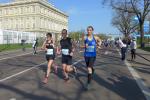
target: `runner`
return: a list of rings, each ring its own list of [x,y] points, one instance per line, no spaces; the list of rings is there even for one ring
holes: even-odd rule
[[[63,29],[61,35],[62,33],[62,39],[60,41],[60,46],[61,46],[59,50],[57,50],[59,55],[61,50],[62,56],[62,63],[63,71],[65,78],[63,79],[67,82],[69,82],[69,78],[68,73],[73,71],[74,72],[76,73],[76,68],[71,66],[72,64],[72,62],[73,50],[74,52],[73,47],[74,43],[73,45],[71,38],[67,37],[67,30],[65,29]]]
[[[92,78],[92,74],[93,76],[95,69],[94,71],[93,65],[94,67],[94,63],[96,59],[96,50],[97,46],[101,46],[96,44],[101,44],[96,42],[101,40],[97,37],[95,37],[93,33],[94,29],[92,26],[88,26],[87,31],[87,36],[83,36],[85,35],[83,34],[82,38],[84,41],[84,45],[86,46],[82,46],[80,47],[85,48],[84,56],[86,64],[88,70],[88,74],[86,87],[87,91],[89,89],[89,85],[90,85]]]
[[[47,38],[43,44],[42,47],[42,49],[46,51],[46,58],[48,62],[47,70],[43,83],[47,84],[46,83],[48,82],[48,78],[51,71],[51,68],[55,58],[54,46],[54,42],[52,38],[52,34],[51,33],[47,33],[46,37],[47,35]]]
[[[38,43],[38,39],[37,39],[35,40],[34,40],[32,45],[33,51],[33,55],[37,54],[37,49]]]

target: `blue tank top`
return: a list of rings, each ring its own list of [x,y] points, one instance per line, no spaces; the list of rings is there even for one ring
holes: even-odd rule
[[[92,39],[93,40],[89,40],[87,36],[84,42],[85,42],[85,49],[84,56],[87,57],[96,57],[96,41],[94,37],[94,35]],[[86,45],[88,45],[87,49],[86,46]]]

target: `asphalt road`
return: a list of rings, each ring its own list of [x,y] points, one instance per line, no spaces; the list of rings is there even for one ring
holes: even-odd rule
[[[127,67],[127,66],[124,62],[120,60],[120,56],[117,50],[115,49],[108,49],[104,48],[99,51],[95,65],[96,72],[94,74],[90,90],[86,91],[85,88],[87,72],[85,65],[85,63],[82,56],[84,54],[77,52],[76,53],[73,59],[73,63],[74,63],[78,70],[78,74],[75,76],[74,74],[70,74],[71,80],[71,82],[69,83],[64,82],[62,73],[61,64],[61,57],[56,58],[55,62],[59,65],[58,74],[56,74],[52,72],[49,78],[49,82],[46,85],[42,83],[46,69],[46,62],[44,52],[40,52],[36,55],[29,54],[11,58],[7,59],[0,60],[0,100],[146,100],[145,96],[144,95]]]

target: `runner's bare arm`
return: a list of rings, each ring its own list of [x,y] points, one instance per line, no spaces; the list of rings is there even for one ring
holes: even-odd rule
[[[74,52],[76,47],[77,47],[77,46],[74,41],[71,40],[72,46],[72,52]]]
[[[71,39],[72,47],[70,54],[70,56],[73,56],[73,54],[75,50],[76,46],[77,47],[74,41]]]
[[[82,33],[82,41],[86,40],[85,39],[85,35],[86,34]],[[85,48],[85,45],[80,44],[80,48]]]
[[[42,45],[41,49],[44,50],[46,49],[46,40],[45,40]]]
[[[101,43],[102,43],[100,38],[96,36],[93,37],[96,39],[97,44],[97,48],[101,48]]]
[[[61,50],[60,41],[57,46],[57,50],[56,48],[57,54],[61,54]]]
[[[52,45],[55,49],[55,41],[56,40],[52,39]]]

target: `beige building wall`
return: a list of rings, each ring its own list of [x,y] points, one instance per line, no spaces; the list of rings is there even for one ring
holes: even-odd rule
[[[47,1],[49,0],[12,0],[12,2],[5,4],[0,4],[0,29],[8,30],[12,30],[30,32],[34,32],[38,34],[50,32],[55,33],[60,33],[61,30],[65,28],[66,29],[68,29],[68,16],[63,12],[56,8]]]

